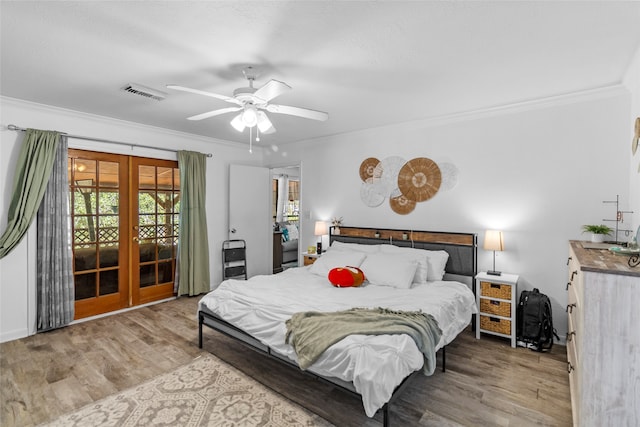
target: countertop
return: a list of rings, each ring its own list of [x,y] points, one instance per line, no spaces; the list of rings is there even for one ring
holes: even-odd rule
[[[608,247],[616,245],[612,244],[609,245],[605,244],[600,245],[605,249],[584,249],[583,243],[587,246],[601,246],[591,244],[591,242],[570,240],[570,244],[581,266],[581,270],[621,275],[636,276],[640,278],[640,265],[635,267],[630,267],[628,263],[630,256],[617,255],[608,250]]]

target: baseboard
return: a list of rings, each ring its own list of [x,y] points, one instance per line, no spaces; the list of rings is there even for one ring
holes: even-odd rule
[[[0,343],[11,341],[29,336],[29,333],[28,328],[24,328],[16,330],[7,332],[0,334]]]

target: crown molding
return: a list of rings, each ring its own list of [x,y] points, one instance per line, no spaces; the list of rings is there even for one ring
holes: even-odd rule
[[[618,83],[610,85],[594,88],[581,91],[522,101],[449,114],[410,121],[389,125],[314,138],[291,143],[295,144],[320,141],[338,136],[353,135],[358,135],[398,129],[405,131],[410,130],[442,126],[462,122],[482,119],[519,113],[603,99],[620,96],[629,95],[629,89],[622,83]]]
[[[79,118],[85,120],[98,122],[107,125],[115,125],[128,128],[134,130],[148,132],[155,132],[171,136],[179,137],[201,142],[212,143],[237,148],[245,149],[245,147],[235,142],[183,132],[173,130],[165,128],[138,123],[80,111],[63,108],[5,96],[0,96],[0,102],[9,105],[37,110],[46,113],[51,113],[63,115],[72,118]],[[17,126],[26,128],[31,126],[27,123],[12,123]],[[3,127],[11,123],[2,123]],[[64,132],[63,129],[58,131]]]

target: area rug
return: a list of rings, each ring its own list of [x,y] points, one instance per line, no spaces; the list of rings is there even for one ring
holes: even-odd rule
[[[325,427],[333,426],[325,420],[290,401],[212,355],[202,355],[187,365],[135,387],[103,399],[45,425],[50,426],[102,426],[196,426],[251,427],[255,426],[274,427],[314,426]]]

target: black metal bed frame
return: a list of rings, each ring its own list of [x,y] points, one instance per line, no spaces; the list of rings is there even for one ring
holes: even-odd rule
[[[477,273],[477,235],[472,233],[459,233],[429,232],[351,227],[340,227],[340,235],[333,233],[335,227],[331,227],[330,242],[337,241],[348,243],[374,244],[389,243],[401,246],[433,250],[446,250],[450,255],[446,270],[448,273],[469,276],[473,279]],[[220,318],[204,307],[198,311],[198,347],[203,349],[203,324],[241,342],[250,348],[289,366],[300,369],[297,364],[285,356],[279,354],[244,331]],[[407,386],[411,379],[421,371],[415,371],[404,379],[394,390],[390,399],[381,409],[383,414],[383,427],[389,427],[389,407]],[[327,378],[309,371],[300,371],[304,374],[337,387],[357,397],[362,397],[350,383],[333,378]],[[446,345],[442,349],[442,371],[446,372]],[[413,237],[421,236],[429,241],[417,240]]]

